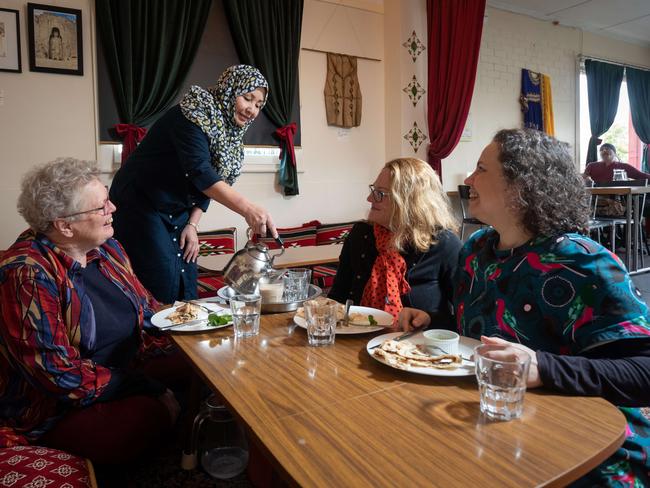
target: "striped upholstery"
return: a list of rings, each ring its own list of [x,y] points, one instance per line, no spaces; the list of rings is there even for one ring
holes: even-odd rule
[[[226,285],[225,281],[224,281],[222,276],[216,275],[199,275],[197,282],[197,290],[199,298],[207,298],[216,296],[219,289]]]
[[[356,221],[354,222],[327,224],[322,224],[318,226],[316,232],[316,245],[324,245],[342,243],[349,234]]]
[[[204,232],[199,233],[199,241],[200,245],[199,254],[201,256],[228,254],[234,254],[236,246],[236,227],[227,228]],[[220,274],[210,271],[203,271],[199,267],[199,275],[197,281],[197,292],[199,298],[206,298],[216,296],[218,291],[221,287],[225,286],[225,282]]]
[[[323,265],[316,265],[312,267],[312,283],[318,286],[323,289],[324,293],[332,287],[337,271],[337,264],[327,264]]]
[[[277,228],[279,236],[283,239],[285,247],[297,247],[316,246],[316,239],[317,221],[313,221],[304,224],[300,227],[284,228]],[[254,236],[254,242],[261,242],[267,245],[269,249],[278,249],[279,247],[273,238]]]
[[[236,227],[229,227],[212,231],[202,232],[198,233],[200,247],[198,255],[203,256],[225,254],[231,254],[235,252],[236,242]]]

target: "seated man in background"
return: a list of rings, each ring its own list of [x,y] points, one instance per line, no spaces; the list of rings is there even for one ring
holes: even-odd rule
[[[609,143],[604,143],[599,148],[601,160],[596,162],[589,163],[585,169],[584,176],[589,178],[597,183],[602,183],[614,180],[614,170],[625,170],[628,179],[650,179],[650,174],[641,171],[629,164],[618,161],[618,158],[615,146]]]
[[[164,384],[143,372],[149,367],[160,368],[163,361],[175,357],[166,353],[172,348],[166,339],[155,339],[144,332],[143,325],[148,324],[156,302],[138,280],[122,247],[113,238],[112,217],[115,207],[108,197],[108,190],[98,179],[98,171],[92,163],[70,159],[60,159],[33,169],[24,177],[18,203],[18,211],[30,226],[3,255],[0,264],[0,447],[34,443],[64,450],[87,458],[99,465],[131,462],[163,440],[178,416],[179,406],[172,392]]]

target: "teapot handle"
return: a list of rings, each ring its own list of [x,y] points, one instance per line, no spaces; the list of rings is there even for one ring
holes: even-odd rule
[[[275,258],[284,254],[285,250],[283,239],[278,235],[274,240],[280,247],[281,251],[277,254],[273,255],[271,258],[271,267]],[[267,229],[267,237],[271,237],[270,233]]]
[[[274,239],[280,248],[281,249],[280,253],[276,254],[271,257],[271,264],[272,266],[273,259],[278,256],[282,255],[285,251],[284,242],[282,238],[278,235],[278,237]],[[253,232],[252,228],[248,227],[246,233],[248,241],[246,247],[250,245],[252,246]],[[269,231],[267,229],[267,233],[266,237],[272,237]]]

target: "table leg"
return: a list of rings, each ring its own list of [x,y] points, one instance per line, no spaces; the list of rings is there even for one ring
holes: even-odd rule
[[[631,264],[632,264],[631,257],[631,245],[632,231],[631,227],[632,219],[632,196],[628,194],[628,198],[626,200],[626,242],[625,246],[626,252],[626,266],[628,271],[632,271]]]

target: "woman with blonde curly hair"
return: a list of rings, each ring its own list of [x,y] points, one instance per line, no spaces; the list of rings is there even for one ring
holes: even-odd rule
[[[400,158],[387,162],[372,185],[367,200],[371,205],[367,221],[354,226],[342,249],[338,271],[329,297],[341,302],[351,298],[357,304],[385,310],[396,317],[404,306],[427,310],[441,327],[451,323],[452,280],[454,275],[461,243],[454,233],[457,226],[449,201],[435,172],[426,162],[413,158]]]

